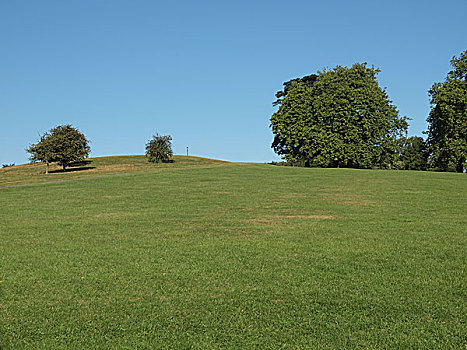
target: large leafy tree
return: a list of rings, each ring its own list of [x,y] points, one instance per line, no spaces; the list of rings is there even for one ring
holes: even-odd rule
[[[49,163],[56,162],[63,167],[63,170],[72,163],[85,159],[89,155],[90,151],[89,141],[79,130],[68,124],[66,125],[60,125],[53,128],[48,132],[43,134],[38,142],[25,150],[31,154],[29,159],[32,161],[44,161],[46,164],[46,173],[48,173]]]
[[[322,71],[317,74],[295,79],[284,83],[284,90],[277,93],[274,105],[279,105],[279,110],[271,116],[271,125],[274,136],[272,147],[277,153],[290,162],[309,166],[332,167],[347,167],[368,168],[373,166],[388,167],[398,160],[398,139],[406,134],[408,124],[406,117],[399,117],[397,109],[389,99],[385,91],[379,87],[376,77],[379,70],[368,66],[364,63],[346,67],[338,66],[331,70]]]
[[[451,60],[452,70],[448,73],[445,81],[441,83],[434,83],[432,87],[429,91],[431,98],[431,110],[427,120],[429,124],[427,135],[427,142],[431,152],[430,163],[435,167],[442,171],[454,169],[458,172],[463,172],[467,165],[466,161],[467,157],[467,83],[466,79],[467,73],[467,49],[459,57],[455,57]]]

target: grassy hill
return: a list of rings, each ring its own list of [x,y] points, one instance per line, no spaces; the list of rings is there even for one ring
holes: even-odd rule
[[[467,340],[466,323],[467,180],[465,174],[339,169],[311,169],[228,163],[191,157],[177,157],[175,163],[155,166],[137,157],[94,158],[86,170],[41,175],[44,169],[36,165],[4,169],[0,174],[2,185],[80,178],[84,180],[0,188],[0,348],[80,348],[84,349],[147,348],[181,349],[245,348],[464,348]]]
[[[192,156],[173,156],[174,163],[168,163],[154,164],[149,162],[145,156],[141,155],[134,155],[132,156],[117,156],[90,158],[78,163],[73,164],[64,171],[58,164],[54,163],[50,166],[50,173],[45,175],[45,163],[36,163],[14,166],[0,169],[0,186],[7,186],[56,181],[114,175],[159,171],[166,168],[174,169],[194,167],[201,168],[228,164],[228,162]]]

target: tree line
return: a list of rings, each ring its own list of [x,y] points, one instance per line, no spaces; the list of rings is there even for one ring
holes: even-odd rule
[[[444,82],[434,83],[429,91],[431,108],[428,118],[428,130],[424,132],[427,136],[426,140],[417,136],[407,137],[409,118],[401,116],[384,89],[379,87],[376,75],[381,71],[364,63],[357,63],[349,67],[339,66],[285,82],[283,90],[277,92],[273,105],[279,107],[270,120],[274,139],[271,148],[285,160],[285,164],[297,166],[372,168],[452,171],[463,172],[467,166],[467,50],[451,60],[452,69]],[[40,140],[26,149],[31,155],[29,160],[45,162],[47,174],[50,163],[57,162],[65,171],[67,167],[88,157],[90,152],[89,141],[84,134],[70,124],[56,126],[40,136]],[[173,155],[170,135],[156,135],[146,143],[146,155],[150,162],[170,162]]]
[[[384,89],[378,87],[377,74],[381,71],[364,63],[357,63],[350,67],[339,66],[285,82],[283,90],[277,92],[273,105],[279,107],[269,120],[274,136],[272,147],[277,154],[281,155],[288,165],[325,167],[382,168],[415,170],[464,171],[467,166],[467,50],[451,60],[452,69],[443,83],[435,83],[429,91],[431,111],[427,119],[429,125],[426,140],[417,136],[407,137],[408,122],[409,118],[401,116]]]

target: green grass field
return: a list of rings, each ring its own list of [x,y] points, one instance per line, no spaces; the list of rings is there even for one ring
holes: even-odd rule
[[[92,159],[85,170],[43,175],[44,165],[12,167],[0,170],[0,186],[59,180],[82,180],[0,188],[0,344],[2,349],[46,349],[69,348],[92,349],[198,349],[235,348],[242,349],[413,348],[466,349],[467,288],[467,178],[465,174],[422,172],[277,167],[259,164],[236,164],[191,157],[177,157],[173,164],[151,165],[141,156]]]

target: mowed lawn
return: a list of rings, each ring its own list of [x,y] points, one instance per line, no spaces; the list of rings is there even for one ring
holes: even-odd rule
[[[258,164],[236,164],[178,157],[174,163],[161,166],[152,165],[129,174],[55,183],[0,188],[0,349],[46,349],[69,348],[92,349],[204,349],[229,348],[248,349],[453,348],[465,349],[467,342],[467,178],[465,174],[371,170],[290,168]],[[40,175],[41,168],[22,177],[18,169],[7,182],[5,172],[0,172],[5,185],[59,179],[100,175],[96,160],[87,165],[91,169],[61,174]],[[124,173],[129,170],[123,166],[112,173]]]

